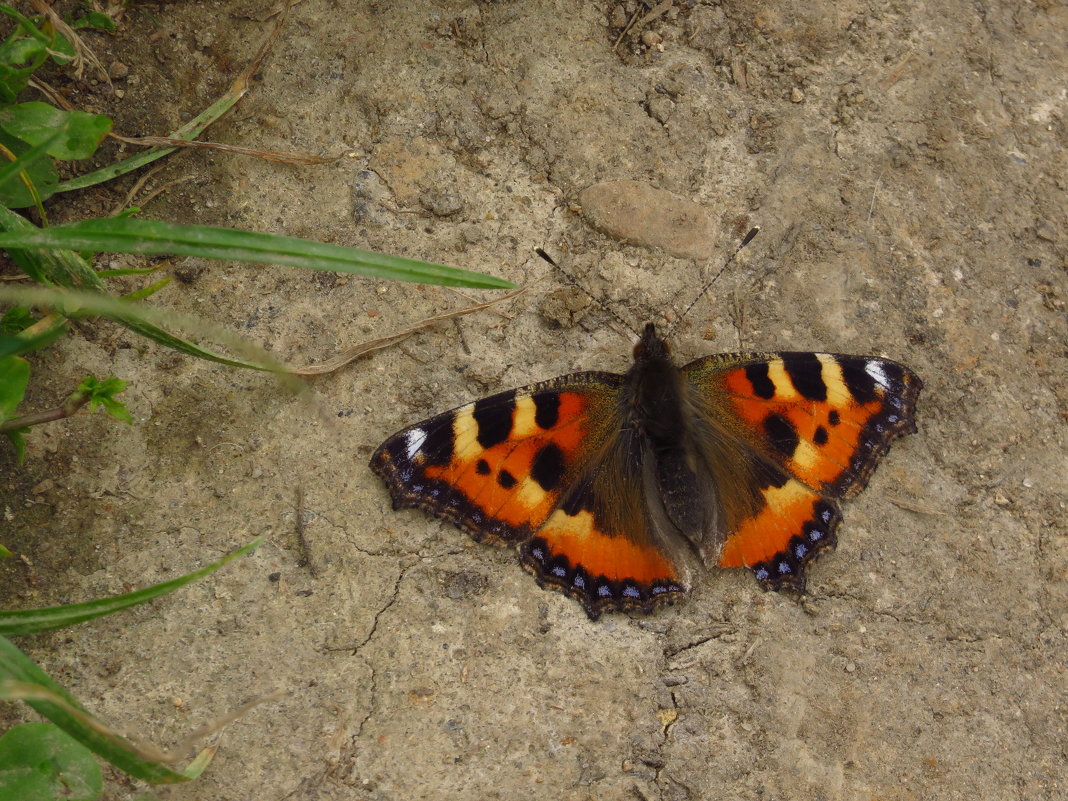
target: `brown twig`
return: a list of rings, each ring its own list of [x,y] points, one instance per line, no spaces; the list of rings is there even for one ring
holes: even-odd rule
[[[902,76],[906,67],[914,54],[910,51],[890,72],[886,77],[882,79],[879,83],[880,88],[885,91],[892,87]]]
[[[309,365],[293,368],[290,372],[296,375],[320,375],[333,372],[368,353],[385,348],[402,340],[421,330],[440,322],[486,309],[516,297],[527,290],[520,288],[497,299],[477,305],[427,318],[407,329],[391,335],[366,342],[346,350],[334,357],[316,365]]]
[[[321,573],[317,560],[313,558],[312,551],[307,535],[307,530],[305,518],[304,495],[303,486],[298,483],[296,490],[295,517],[295,527],[299,545],[302,555],[301,561],[308,569],[313,578],[318,578]]]
[[[51,102],[55,105],[65,110],[70,111],[74,110],[74,106],[56,89],[46,82],[33,75],[28,81],[28,85],[36,89],[40,92]]]
[[[138,207],[142,208],[157,197],[175,186],[196,180],[196,175],[185,175],[168,182],[150,192],[138,201]],[[118,216],[122,211],[128,207],[129,203],[136,191],[132,190],[127,196],[127,200],[114,209],[111,216]],[[135,188],[138,190],[142,187],[140,185]]]
[[[902,498],[889,496],[888,500],[901,508],[921,514],[933,516],[943,516],[947,513],[941,509],[929,505],[915,502]]]
[[[613,45],[613,53],[617,50],[619,45],[636,21],[641,11],[641,6],[639,5],[624,28],[619,35]]]
[[[21,416],[0,422],[0,433],[11,431],[16,431],[44,423],[67,418],[72,416],[80,410],[91,398],[88,394],[77,391],[70,395],[62,405],[53,409]]]
[[[145,137],[128,137],[110,132],[109,137],[128,144],[151,147],[200,148],[252,156],[267,161],[296,165],[316,165],[336,161],[353,154],[350,149],[333,156],[322,156],[300,153],[289,153],[281,151],[197,140],[190,140],[178,138],[149,136]]]

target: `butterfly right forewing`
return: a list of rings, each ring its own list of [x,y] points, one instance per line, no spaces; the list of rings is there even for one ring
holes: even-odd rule
[[[752,450],[745,464],[764,465],[747,480],[759,501],[753,510],[736,514],[720,553],[721,567],[749,567],[763,583],[774,588],[804,589],[806,565],[821,551],[834,545],[840,514],[834,499],[856,495],[862,488],[895,437],[915,431],[914,408],[922,383],[911,370],[891,360],[833,354],[788,352],[775,354],[722,354],[699,359],[681,369],[696,391],[703,414]],[[745,491],[733,490],[731,497],[746,497]]]

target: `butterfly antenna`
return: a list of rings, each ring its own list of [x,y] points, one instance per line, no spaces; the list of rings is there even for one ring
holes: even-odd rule
[[[740,251],[750,243],[760,231],[760,226],[755,226],[747,233],[735,250],[726,260],[720,268],[710,279],[676,320],[665,335],[665,338],[669,337],[702,297],[707,293],[718,278],[735,259]]]
[[[580,284],[577,280],[550,257],[541,247],[535,248],[535,253],[557,270],[571,286],[577,289],[584,294],[618,322],[627,330],[631,331],[636,337],[640,338],[640,334],[632,325],[627,322],[613,309]]]

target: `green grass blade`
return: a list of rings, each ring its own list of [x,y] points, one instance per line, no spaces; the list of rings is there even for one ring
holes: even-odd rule
[[[509,281],[474,272],[375,252],[284,236],[197,225],[185,225],[152,220],[107,218],[90,220],[68,225],[0,234],[0,248],[52,248],[148,254],[169,254],[279,264],[304,268],[357,274],[385,279],[479,288],[515,288]]]
[[[103,278],[129,276],[150,274],[158,271],[169,263],[166,261],[162,261],[151,267],[145,268],[131,268],[101,269],[96,271],[98,276]]]
[[[81,189],[109,181],[117,177],[134,171],[175,151],[177,147],[154,147],[114,164],[58,184],[55,188],[55,193]],[[241,94],[235,94],[231,91],[211,105],[188,123],[170,134],[170,138],[193,140],[212,123],[228,111],[240,98]]]
[[[130,302],[139,301],[146,299],[170,283],[172,279],[169,276],[145,287],[124,294],[120,296],[122,300]]]
[[[290,369],[266,351],[234,333],[209,321],[168,310],[128,303],[112,297],[96,293],[58,288],[0,287],[0,299],[23,305],[57,308],[66,317],[91,316],[104,316],[162,345],[198,358],[230,366],[284,374]],[[163,325],[193,332],[199,337],[210,338],[246,356],[248,361],[220,355],[162,329]],[[284,377],[284,381],[294,389],[303,386],[297,379]]]
[[[147,759],[127,740],[111,732],[88,713],[74,697],[53,680],[7,638],[0,636],[0,697],[12,700],[23,700],[41,715],[50,720],[82,744],[126,773],[153,784],[173,784],[188,781],[187,777],[160,764]]]
[[[119,611],[148,601],[174,591],[185,585],[211,574],[228,563],[254,550],[263,540],[259,538],[198,570],[177,578],[126,594],[80,603],[40,609],[9,611],[0,611],[0,635],[9,636],[34,633],[70,626]]]
[[[38,283],[90,289],[106,292],[107,288],[98,275],[82,257],[72,251],[58,251],[54,249],[28,249],[10,248],[8,253],[24,272]],[[42,230],[20,215],[0,205],[0,232],[0,236],[11,235],[32,235]]]
[[[130,304],[121,305],[107,293],[107,288],[99,276],[83,258],[71,250],[9,248],[8,252],[20,267],[38,283],[68,287],[81,286],[101,293],[96,297],[69,295],[49,295],[30,289],[0,287],[0,297],[13,298],[29,292],[27,304],[61,306],[65,303],[73,303],[90,313],[105,316],[141,335],[166,347],[209,361],[249,369],[284,372],[286,367],[264,351],[218,327],[211,326],[222,341],[240,352],[253,353],[255,361],[239,360],[224,356],[170,333],[161,327],[165,318],[170,318],[192,331],[203,332],[205,324],[188,325],[190,318]],[[31,236],[43,230],[8,209],[0,206],[0,231]]]

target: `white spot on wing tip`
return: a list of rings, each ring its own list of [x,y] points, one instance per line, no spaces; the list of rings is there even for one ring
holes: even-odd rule
[[[890,386],[890,381],[881,362],[870,360],[865,363],[865,371],[870,376],[878,383],[883,386]]]
[[[426,432],[418,428],[413,428],[405,434],[406,451],[406,455],[409,461],[413,460],[426,439]]]

